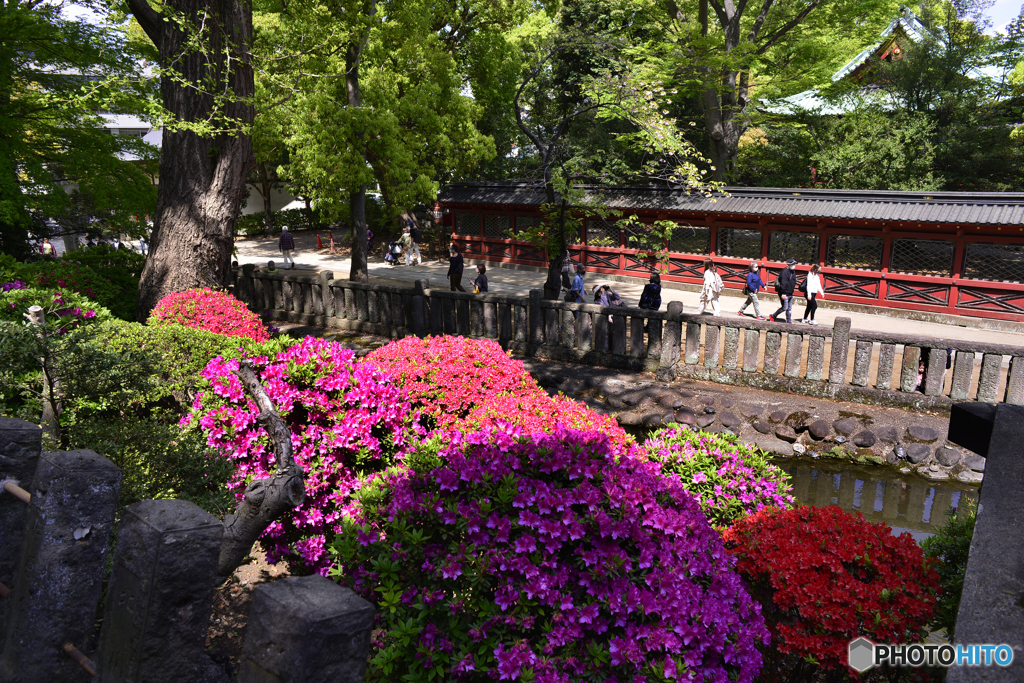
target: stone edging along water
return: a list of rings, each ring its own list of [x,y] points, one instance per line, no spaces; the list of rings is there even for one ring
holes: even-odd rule
[[[687,378],[830,399],[946,413],[954,402],[971,401],[1024,405],[1024,347],[852,330],[849,318],[837,318],[834,327],[814,327],[685,313],[680,302],[672,302],[665,312],[627,307],[610,307],[545,300],[537,289],[527,297],[487,294],[477,295],[430,288],[428,281],[418,280],[411,288],[334,279],[331,270],[314,275],[256,272],[249,264],[235,271],[235,295],[256,311],[273,319],[397,338],[411,335],[450,334],[495,340],[518,355],[624,370],[655,372],[660,380]],[[918,363],[923,358],[927,367],[924,384],[918,391]],[[951,369],[946,370],[948,351],[952,351]]]

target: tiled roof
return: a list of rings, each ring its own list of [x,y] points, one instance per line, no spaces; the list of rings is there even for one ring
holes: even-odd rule
[[[913,192],[727,187],[726,193],[710,198],[683,190],[660,187],[587,187],[588,195],[602,194],[607,207],[625,210],[679,211],[721,214],[800,217],[831,220],[861,220],[996,225],[1024,225],[1024,193],[999,193]],[[443,189],[438,199],[448,206],[474,204],[538,206],[546,201],[541,184],[533,182],[483,182],[453,184]]]

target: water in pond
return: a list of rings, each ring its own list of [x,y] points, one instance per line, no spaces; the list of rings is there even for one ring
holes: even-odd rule
[[[796,460],[779,460],[773,461],[790,475],[794,495],[798,502],[821,507],[835,504],[848,511],[859,512],[869,521],[884,522],[892,526],[894,535],[908,532],[919,542],[935,533],[946,521],[946,512],[952,505],[963,511],[968,500],[977,501],[977,488],[956,482],[931,482],[915,475],[903,475],[892,469],[875,466],[861,466],[845,462],[800,459]]]

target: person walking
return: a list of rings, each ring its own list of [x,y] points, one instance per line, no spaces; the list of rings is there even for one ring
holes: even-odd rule
[[[575,269],[575,276],[572,282],[570,292],[566,297],[566,301],[574,303],[585,303],[585,296],[584,292],[585,288],[584,281],[585,269],[582,264],[578,264]]]
[[[413,242],[411,234],[411,230],[408,226],[403,229],[402,235],[398,238],[403,252],[406,266],[412,266],[412,248]]]
[[[464,258],[453,243],[450,248],[450,265],[447,276],[450,281],[451,291],[456,291],[467,292],[461,284],[464,268]]]
[[[723,283],[712,260],[708,258],[704,260],[704,282],[700,298],[700,305],[698,313],[703,314],[720,315],[719,295],[724,287]],[[706,313],[709,308],[712,313]]]
[[[290,263],[287,268],[291,269],[294,268],[294,259],[292,255],[295,248],[294,239],[287,226],[283,227],[279,240],[279,250],[281,251],[285,265]]]
[[[759,308],[759,302],[757,293],[760,289],[764,288],[764,284],[760,277],[759,272],[760,268],[758,262],[751,262],[749,265],[749,271],[746,280],[745,292],[748,298],[738,311],[738,315],[745,316],[744,312],[749,304],[753,304],[755,316],[757,320],[762,320],[766,319],[761,315]]]
[[[792,310],[794,293],[796,282],[795,266],[797,262],[793,259],[787,260],[787,267],[781,271],[775,282],[775,290],[780,298],[780,307],[776,312],[769,316],[772,321],[779,322],[777,318],[781,313],[785,312],[786,322],[792,324]]]
[[[483,264],[478,264],[476,267],[478,275],[472,282],[474,286],[474,293],[484,293],[488,292],[488,284],[486,274],[486,266]]]
[[[54,256],[55,250],[53,245],[48,238],[44,238],[40,247],[40,250],[43,256],[49,257]]]
[[[806,279],[805,295],[807,300],[802,322],[806,324],[814,325],[818,324],[814,317],[818,307],[817,298],[819,295],[824,299],[824,292],[819,274],[820,268],[819,264],[814,264],[811,268]]]
[[[648,284],[644,287],[638,304],[638,308],[656,311],[660,309],[661,301],[661,292],[660,275],[657,273],[652,273]]]
[[[563,256],[561,271],[561,281],[562,289],[567,292],[571,290],[572,284],[572,265],[570,253],[567,249]]]
[[[420,244],[422,240],[422,234],[419,228],[411,221],[409,222],[411,241],[412,239],[411,248],[411,253],[415,253],[416,265],[420,265],[422,261],[420,250]]]

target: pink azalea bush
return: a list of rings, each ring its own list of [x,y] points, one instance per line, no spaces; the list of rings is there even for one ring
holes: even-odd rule
[[[423,429],[413,422],[414,415],[403,389],[370,365],[354,363],[354,352],[332,342],[309,337],[271,358],[252,358],[257,375],[275,406],[291,430],[295,460],[305,471],[306,502],[267,529],[261,540],[271,564],[286,558],[294,568],[326,573],[330,563],[325,548],[328,536],[337,530],[342,520],[356,511],[351,497],[361,486],[360,472],[374,472],[399,460],[413,446],[412,436]],[[182,422],[202,427],[209,445],[234,461],[237,469],[228,486],[240,497],[250,481],[266,477],[274,470],[275,458],[268,435],[255,420],[260,411],[244,391],[234,371],[239,367],[238,358],[227,360],[219,356],[210,361],[201,375],[210,385],[196,396],[193,413]]]
[[[370,353],[363,361],[396,378],[406,390],[411,401],[434,419],[438,428],[449,428],[463,420],[475,406],[503,395],[521,396],[542,391],[521,362],[512,359],[496,342],[451,336],[421,338],[409,337],[388,344]]]
[[[266,341],[269,336],[258,315],[249,310],[242,302],[225,292],[219,292],[204,288],[172,293],[161,299],[154,308],[148,320],[148,324],[178,324],[223,335],[245,337],[258,342]]]
[[[374,681],[521,680],[543,683],[586,681],[753,681],[762,667],[758,645],[767,643],[769,635],[759,610],[734,571],[722,541],[678,479],[661,477],[658,466],[612,447],[605,434],[554,427],[552,433],[527,434],[519,427],[498,424],[479,432],[439,434],[408,456],[402,469],[388,470],[361,490],[362,519],[346,518],[333,546],[339,563],[333,575],[379,607],[376,649],[367,678]]]
[[[740,444],[735,435],[709,434],[680,426],[673,426],[657,431],[643,445],[649,459],[662,464],[664,474],[677,478],[682,486],[693,494],[713,525],[728,526],[737,520],[769,507],[789,509],[795,502],[787,473],[769,462],[763,451]]]

